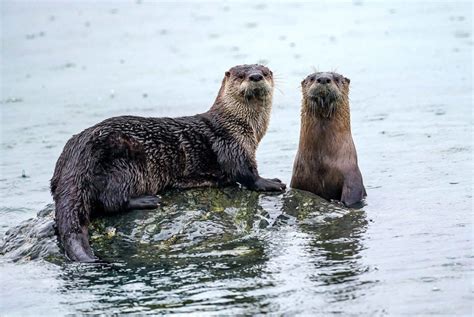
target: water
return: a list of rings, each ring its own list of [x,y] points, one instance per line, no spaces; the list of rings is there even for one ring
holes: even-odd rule
[[[1,249],[5,251],[5,257],[22,263],[41,258],[62,266],[63,291],[92,293],[102,300],[91,306],[89,301],[73,301],[69,304],[81,312],[134,312],[159,310],[163,312],[176,312],[215,311],[217,307],[221,313],[304,312],[314,307],[302,300],[300,292],[307,295],[322,293],[331,300],[343,300],[356,296],[355,286],[367,287],[375,281],[361,281],[360,274],[371,269],[358,261],[358,254],[362,247],[360,239],[367,226],[366,214],[362,211],[345,209],[307,193],[295,191],[270,196],[236,188],[201,189],[184,192],[167,192],[162,197],[162,207],[156,211],[137,211],[94,220],[91,226],[92,247],[101,258],[111,263],[94,267],[67,263],[54,240],[53,217],[53,206],[46,207],[39,216],[8,232]],[[277,305],[283,293],[301,302],[298,307]]]
[[[0,234],[34,216],[52,201],[47,188],[55,162],[69,136],[101,120],[114,115],[176,116],[204,112],[213,102],[225,69],[236,64],[266,62],[278,77],[270,128],[259,148],[257,157],[261,174],[289,182],[298,140],[300,96],[299,83],[314,68],[338,71],[351,79],[352,130],[369,197],[363,210],[347,210],[297,192],[268,196],[235,189],[163,194],[169,203],[157,212],[138,212],[97,220],[92,244],[97,253],[113,262],[100,267],[66,263],[56,246],[47,207],[42,216],[25,224],[25,240],[14,242],[16,253],[1,257],[0,310],[5,315],[58,315],[83,312],[132,312],[177,313],[200,312],[220,314],[246,313],[376,315],[426,314],[471,315],[473,310],[472,141],[472,4],[468,2],[368,3],[359,1],[351,3],[197,3],[193,4],[109,3],[28,3],[2,2],[1,11],[1,119]],[[310,201],[307,212],[299,209]]]

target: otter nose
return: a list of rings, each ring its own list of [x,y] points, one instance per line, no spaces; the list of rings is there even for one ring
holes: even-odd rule
[[[321,77],[317,79],[317,82],[321,84],[327,84],[331,82],[331,79],[327,77]]]
[[[256,82],[260,81],[264,78],[263,77],[261,74],[255,73],[257,74],[252,74],[249,76],[249,80]]]

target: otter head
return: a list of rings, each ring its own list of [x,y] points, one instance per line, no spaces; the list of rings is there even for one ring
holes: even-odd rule
[[[308,113],[316,115],[320,117],[330,119],[339,108],[348,106],[348,102],[349,86],[350,80],[342,75],[332,72],[317,72],[307,76],[302,82],[303,104],[304,110]]]
[[[248,104],[253,101],[264,101],[266,100],[271,101],[274,85],[273,78],[273,74],[266,66],[255,64],[253,65],[243,65],[235,66],[228,70],[225,74],[221,89],[222,93],[227,97],[229,97],[239,102],[244,102]]]
[[[225,120],[226,127],[232,131],[241,129],[241,123],[245,122],[247,127],[251,128],[256,142],[253,146],[255,147],[265,134],[268,127],[272,105],[273,87],[274,89],[273,73],[265,66],[256,64],[252,65],[241,65],[232,67],[226,72],[216,99],[209,112],[228,118],[233,117],[239,120]],[[239,132],[239,137],[243,133]]]

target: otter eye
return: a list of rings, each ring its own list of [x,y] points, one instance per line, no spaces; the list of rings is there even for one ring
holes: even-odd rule
[[[243,74],[239,74],[238,77],[240,79],[244,79],[245,75]]]
[[[316,79],[314,78],[316,77],[312,76],[308,79],[312,82]]]
[[[336,83],[339,83],[340,79],[339,77],[335,77],[334,80]]]
[[[266,77],[270,74],[266,71],[264,71],[262,72],[265,77]]]

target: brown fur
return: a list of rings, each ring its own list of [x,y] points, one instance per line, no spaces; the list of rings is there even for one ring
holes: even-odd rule
[[[349,97],[349,79],[335,73],[316,73],[308,76],[302,83],[302,91],[303,95],[302,102],[300,139],[298,151],[295,159],[291,183],[291,187],[309,191],[327,199],[339,200],[349,206],[353,205],[361,201],[366,195],[361,174],[358,166],[356,151],[351,133]],[[330,80],[330,83],[324,84],[318,83],[322,80]]]
[[[176,118],[149,118],[126,116],[110,118],[73,136],[67,143],[57,163],[51,183],[51,191],[56,204],[56,219],[59,235],[67,254],[72,260],[86,262],[97,261],[89,244],[88,227],[91,217],[100,214],[135,209],[153,209],[158,207],[157,193],[168,188],[188,188],[204,186],[220,186],[238,182],[251,190],[272,191],[282,191],[286,186],[278,180],[261,178],[258,172],[255,154],[259,143],[267,130],[272,103],[273,83],[271,71],[262,65],[242,65],[231,68],[226,74],[214,104],[209,111],[192,116]]]

